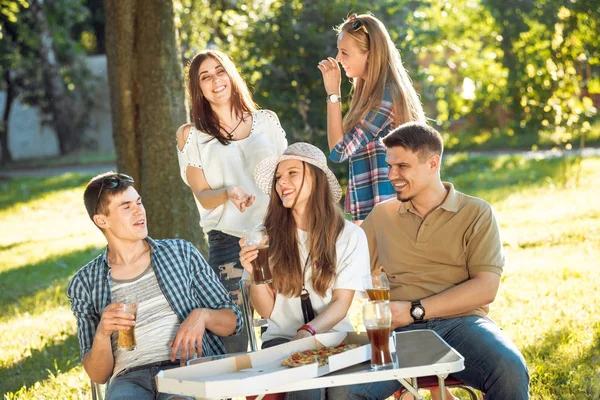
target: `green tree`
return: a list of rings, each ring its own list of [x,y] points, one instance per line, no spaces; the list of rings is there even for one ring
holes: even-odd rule
[[[584,135],[591,128],[590,121],[597,112],[591,99],[582,92],[583,85],[580,64],[590,65],[596,80],[599,56],[598,21],[600,6],[585,2],[557,2],[548,0],[510,1],[507,8],[507,1],[489,0],[484,2],[496,20],[496,25],[500,27],[503,37],[504,65],[510,73],[506,83],[508,91],[507,103],[513,114],[515,131],[533,135],[550,133],[553,143],[564,144]]]
[[[0,71],[3,78],[0,86],[7,91],[7,99],[0,128],[0,140],[2,144],[3,163],[9,160],[10,154],[8,150],[8,124],[12,102],[17,98],[26,104],[39,107],[47,123],[51,124],[57,134],[60,150],[63,155],[76,149],[81,145],[81,132],[87,124],[86,114],[92,103],[92,96],[89,87],[93,80],[82,59],[83,53],[82,49],[70,35],[70,28],[86,17],[86,11],[77,0],[57,0],[47,4],[40,0],[2,1],[0,8]]]
[[[335,34],[331,28],[341,22],[349,13],[371,11],[384,22],[401,53],[405,65],[423,102],[427,116],[433,119],[444,134],[448,148],[473,148],[494,139],[494,146],[509,147],[525,143],[537,143],[539,134],[551,133],[569,141],[590,128],[595,112],[590,96],[600,90],[598,67],[598,15],[600,6],[580,1],[554,2],[547,0],[458,0],[451,2],[444,0],[411,1],[382,0],[370,2],[367,7],[354,1],[292,1],[242,0],[234,1],[180,0],[177,8],[178,24],[183,42],[184,62],[198,50],[210,46],[216,46],[231,55],[253,88],[258,103],[277,112],[291,141],[310,140],[325,149],[325,107],[320,72],[314,67],[324,56],[335,55]],[[349,83],[344,79],[343,93],[348,93]]]

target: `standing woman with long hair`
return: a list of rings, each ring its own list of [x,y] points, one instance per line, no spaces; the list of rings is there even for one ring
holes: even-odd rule
[[[265,158],[280,155],[287,146],[285,134],[275,113],[267,110],[258,110],[244,80],[227,54],[214,50],[204,50],[195,56],[188,66],[187,83],[192,109],[192,122],[184,125],[177,132],[177,147],[181,177],[192,191],[200,216],[200,225],[208,235],[209,247],[208,261],[234,299],[240,304],[239,283],[243,271],[239,262],[239,240],[245,229],[251,228],[262,222],[269,200],[257,187],[253,175],[255,167]],[[225,347],[229,353],[247,351],[247,338],[244,334],[224,339]]]
[[[327,97],[327,132],[331,160],[339,163],[349,159],[349,177],[344,210],[352,215],[352,220],[359,224],[365,219],[375,205],[396,195],[387,176],[387,166],[385,162],[385,149],[379,140],[395,127],[410,121],[426,121],[418,96],[402,63],[399,52],[392,41],[383,23],[370,14],[352,15],[336,28],[338,53],[336,58],[328,57],[317,65],[322,74]],[[338,61],[352,82],[352,97],[348,112],[342,120],[340,87],[341,73]]]
[[[280,157],[272,157],[261,162],[256,169],[255,177],[260,189],[271,196],[264,223],[269,237],[269,265],[272,271],[272,284],[251,285],[250,296],[255,310],[264,318],[268,318],[268,327],[262,336],[264,348],[320,333],[333,331],[350,332],[354,331],[347,314],[356,290],[363,291],[361,277],[369,274],[369,253],[365,233],[357,226],[345,220],[338,204],[341,197],[341,189],[335,175],[328,169],[326,158],[322,151],[309,143],[296,143],[289,146]],[[243,238],[241,244],[240,260],[245,270],[252,276],[252,261],[258,257],[256,246],[246,246]],[[288,393],[288,399],[320,399],[321,389]],[[341,389],[331,388],[329,398],[344,398],[330,395]],[[302,292],[308,295],[310,306],[301,297]]]

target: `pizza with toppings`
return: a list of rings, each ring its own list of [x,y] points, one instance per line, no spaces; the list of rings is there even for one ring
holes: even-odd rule
[[[320,367],[328,364],[328,357],[353,349],[358,348],[359,344],[341,344],[337,346],[326,347],[319,349],[300,351],[292,354],[283,361],[281,365],[293,368],[302,366],[318,362]]]

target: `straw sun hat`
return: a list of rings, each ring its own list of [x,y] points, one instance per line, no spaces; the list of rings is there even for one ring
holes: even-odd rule
[[[280,157],[275,156],[264,159],[257,166],[254,173],[255,179],[258,186],[265,194],[270,195],[274,176],[277,166],[281,161],[290,160],[298,160],[306,162],[315,166],[323,171],[326,175],[332,195],[334,201],[337,202],[341,199],[342,191],[337,179],[333,173],[328,167],[325,155],[320,149],[308,143],[295,143],[287,147]]]

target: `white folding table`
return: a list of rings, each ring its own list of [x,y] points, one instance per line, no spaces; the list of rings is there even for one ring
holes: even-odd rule
[[[464,358],[452,348],[433,331],[429,330],[418,330],[403,332],[395,332],[396,353],[392,355],[394,359],[394,367],[386,370],[373,371],[368,361],[317,377],[300,379],[294,382],[293,379],[288,379],[288,383],[278,386],[274,386],[260,393],[250,392],[257,389],[249,389],[247,393],[237,391],[235,396],[247,396],[258,395],[257,400],[262,399],[266,394],[287,392],[311,389],[359,384],[382,381],[396,380],[418,399],[423,400],[422,396],[418,394],[417,378],[427,376],[437,376],[442,399],[445,400],[445,379],[450,374],[464,369]],[[190,377],[188,373],[187,377],[178,379],[182,385],[187,379],[191,382],[200,382],[202,378]],[[222,398],[233,397],[234,392],[228,393],[224,390]],[[177,368],[166,372],[177,377]]]
[[[397,380],[419,400],[424,398],[418,393],[417,378],[425,376],[437,376],[442,400],[445,400],[445,379],[450,374],[464,369],[464,358],[437,335],[433,330],[418,330],[404,332],[395,332],[396,352],[393,369],[373,371],[370,365],[370,361],[349,367],[324,376],[300,381],[270,390],[266,393],[288,392],[309,389],[367,383],[380,381]],[[263,397],[259,395],[258,400]]]

